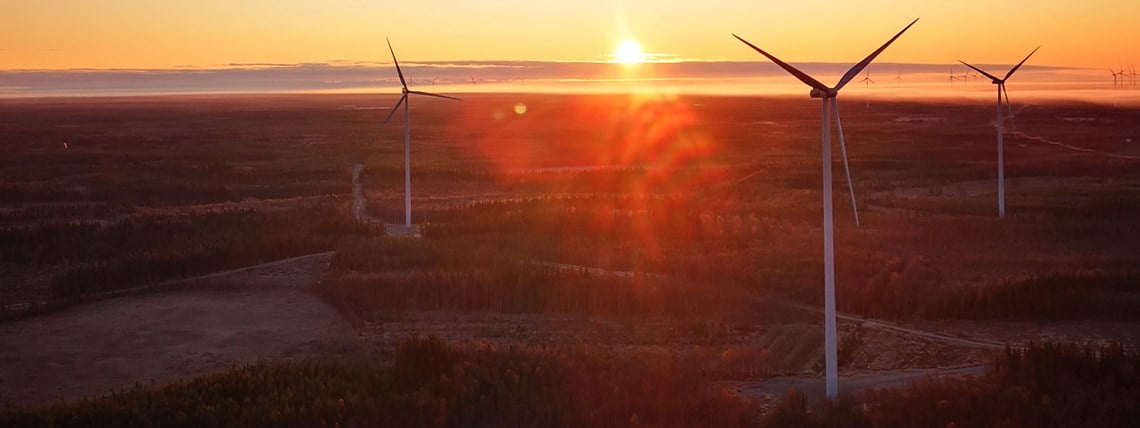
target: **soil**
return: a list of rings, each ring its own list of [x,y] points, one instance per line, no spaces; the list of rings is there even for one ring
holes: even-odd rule
[[[137,384],[160,384],[186,379],[261,359],[294,359],[352,353],[358,349],[353,328],[331,307],[308,291],[329,262],[329,253],[199,278],[180,291],[132,296],[107,300],[54,313],[0,324],[0,375],[0,406],[45,404],[56,400],[101,395]]]

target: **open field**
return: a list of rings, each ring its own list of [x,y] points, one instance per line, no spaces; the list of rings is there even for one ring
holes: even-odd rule
[[[227,369],[236,364],[251,363],[261,360],[279,361],[355,353],[357,345],[351,326],[337,317],[334,310],[304,290],[315,282],[328,255],[190,281],[173,291],[103,301],[32,318],[0,323],[0,341],[7,344],[0,353],[2,388],[1,402],[4,406],[38,404],[87,396],[97,396],[139,383],[161,384]]]
[[[485,347],[536,352],[537,358],[638,361],[682,378],[659,394],[692,387],[764,392],[766,378],[793,385],[818,375],[822,349],[820,319],[822,272],[818,104],[801,98],[691,97],[651,94],[579,96],[491,94],[469,96],[459,103],[417,99],[412,109],[413,221],[423,225],[423,240],[385,238],[380,227],[355,222],[353,165],[364,165],[358,179],[368,215],[390,223],[403,221],[402,133],[398,124],[376,129],[393,96],[313,95],[0,100],[0,171],[0,316],[1,397],[11,404],[25,405],[104,392],[133,384],[187,379],[260,358],[398,361],[397,348],[411,335],[437,336],[461,354]],[[1052,342],[1136,349],[1140,336],[1140,109],[1088,104],[1016,105],[1016,132],[1006,136],[1007,219],[997,220],[992,105],[963,102],[875,102],[843,104],[844,126],[862,227],[855,227],[838,154],[835,161],[837,273],[842,375],[864,377],[913,373],[978,373],[1005,344]],[[199,286],[151,287],[164,282],[325,251],[336,252],[326,262],[244,272],[191,281]],[[750,405],[721,404],[747,415]]]

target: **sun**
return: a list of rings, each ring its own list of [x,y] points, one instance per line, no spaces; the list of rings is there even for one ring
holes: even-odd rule
[[[615,52],[614,57],[616,62],[626,64],[635,64],[645,62],[646,57],[639,44],[639,43],[631,39],[626,39],[619,44]]]

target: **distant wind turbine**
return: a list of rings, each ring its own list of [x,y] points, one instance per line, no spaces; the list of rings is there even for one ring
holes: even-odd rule
[[[1119,72],[1114,70],[1109,67],[1108,69],[1113,76],[1114,82],[1114,88],[1121,86],[1124,86],[1119,82],[1123,81],[1124,74],[1123,69]]]
[[[915,19],[879,48],[848,70],[834,87],[829,87],[796,68],[782,61],[735,34],[734,37],[769,59],[801,81],[811,87],[810,96],[814,98],[820,98],[822,110],[821,119],[823,210],[825,301],[825,357],[826,391],[828,397],[834,400],[838,397],[838,376],[837,331],[835,296],[834,247],[833,230],[831,160],[831,138],[830,134],[832,111],[835,119],[852,201],[852,207],[856,214],[856,225],[858,220],[853,188],[851,183],[837,101],[838,92],[864,69],[883,51],[915,23],[919,19]]]
[[[967,69],[967,70],[963,72],[961,76],[958,76],[958,80],[962,82],[964,86],[969,84],[970,74],[970,70]]]
[[[870,78],[870,70],[869,67],[866,71],[865,77],[859,81],[859,83],[863,83],[868,89],[871,84],[875,84],[874,80]]]
[[[875,84],[875,82],[870,76],[870,69],[869,66],[866,70],[866,74],[864,78],[858,82],[864,84],[868,90],[871,84]],[[865,94],[865,108],[869,108],[869,94]]]
[[[1007,102],[1009,100],[1005,85],[1006,81],[1041,47],[1039,46],[1032,51],[1020,62],[1006,73],[1003,78],[999,78],[976,67],[960,60],[961,63],[991,79],[992,83],[997,86],[997,117],[996,121],[997,137],[998,188],[998,202],[999,218],[1004,218],[1005,214],[1004,160],[1002,102],[1003,96]]]
[[[403,103],[405,120],[404,127],[404,142],[405,154],[404,158],[405,168],[405,226],[409,231],[412,229],[411,214],[410,159],[410,123],[409,94],[421,95],[455,100],[459,100],[458,98],[426,92],[410,90],[394,53],[390,40],[386,39],[402,86],[402,94],[398,101],[392,109],[381,125],[382,128],[392,117]]]

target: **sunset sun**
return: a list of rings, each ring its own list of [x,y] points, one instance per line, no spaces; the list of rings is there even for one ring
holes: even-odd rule
[[[614,57],[616,62],[626,64],[634,64],[644,62],[646,57],[637,41],[630,39],[626,39],[619,44],[615,52]]]

